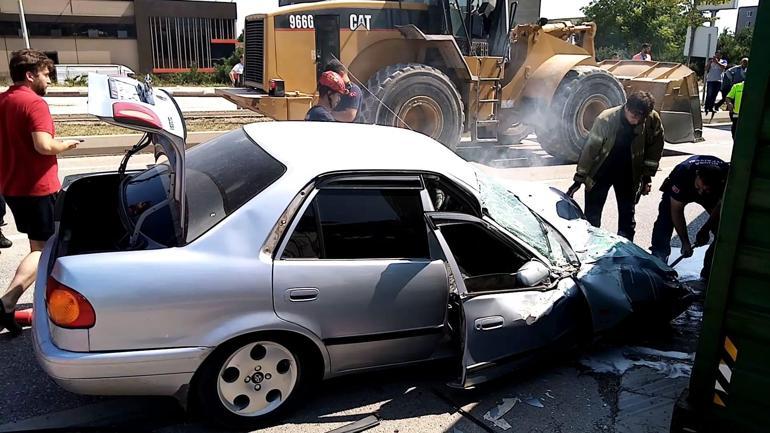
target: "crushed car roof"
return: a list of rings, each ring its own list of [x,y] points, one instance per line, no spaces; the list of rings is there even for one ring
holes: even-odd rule
[[[246,133],[266,151],[294,172],[305,172],[309,178],[331,172],[351,170],[426,171],[451,175],[476,190],[477,182],[473,167],[446,147],[422,134],[404,129],[371,125],[322,122],[262,122],[243,126]]]

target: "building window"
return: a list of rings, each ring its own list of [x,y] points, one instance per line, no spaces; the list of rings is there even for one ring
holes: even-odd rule
[[[104,24],[76,23],[36,22],[32,21],[27,23],[27,27],[30,37],[47,38],[70,37],[99,38],[136,38],[136,29],[134,24]],[[5,36],[12,36],[23,37],[21,28],[18,21],[0,21],[0,35]]]
[[[153,71],[158,72],[175,72],[192,68],[197,68],[202,71],[212,71],[214,66],[224,57],[229,57],[235,47],[235,19],[171,17],[156,17],[149,17],[149,23],[153,64]],[[228,42],[224,48],[220,46],[224,42]]]

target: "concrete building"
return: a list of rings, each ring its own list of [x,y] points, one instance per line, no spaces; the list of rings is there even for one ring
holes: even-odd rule
[[[742,30],[746,28],[750,28],[754,26],[756,21],[756,17],[758,6],[752,6],[748,7],[742,7],[738,8],[737,22],[736,23],[735,30],[736,34]]]
[[[236,3],[171,0],[27,0],[23,2],[31,48],[46,52],[57,64],[122,64],[139,73],[158,73],[187,71],[193,66],[202,71],[212,71],[216,63],[231,54],[236,44]],[[0,53],[4,54],[4,60],[0,62],[0,79],[9,77],[8,61],[12,52],[24,48],[17,0],[0,0]]]

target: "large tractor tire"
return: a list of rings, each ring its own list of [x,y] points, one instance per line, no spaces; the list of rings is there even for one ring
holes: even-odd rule
[[[555,157],[571,162],[577,161],[596,117],[605,109],[625,104],[626,95],[622,85],[615,77],[600,68],[591,66],[575,66],[564,78],[557,89],[549,108],[545,110],[545,117],[535,126],[538,141],[543,149]]]
[[[463,130],[464,118],[463,104],[459,93],[449,78],[440,70],[421,64],[395,64],[382,68],[369,79],[363,98],[362,111],[363,122],[368,123],[406,128],[422,133],[435,139],[454,151],[459,144]]]

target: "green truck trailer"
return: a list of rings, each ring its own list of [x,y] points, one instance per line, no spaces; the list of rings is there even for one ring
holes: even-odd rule
[[[715,254],[704,306],[703,326],[699,341],[689,388],[682,396],[674,409],[671,433],[702,432],[770,432],[770,43],[770,0],[760,0],[750,57],[751,63],[743,95],[739,125],[731,160],[731,169],[724,198]]]

